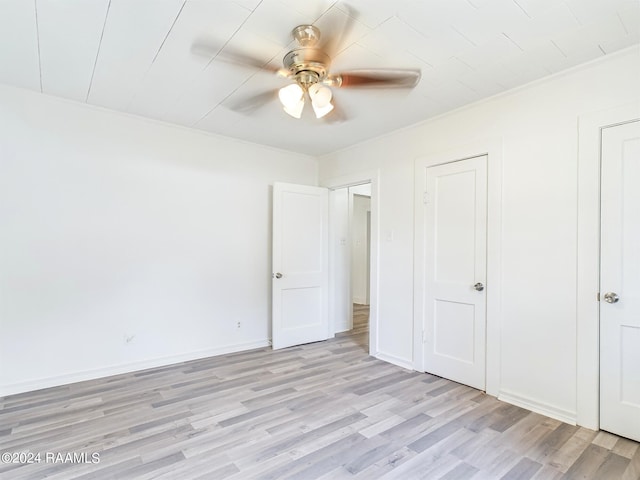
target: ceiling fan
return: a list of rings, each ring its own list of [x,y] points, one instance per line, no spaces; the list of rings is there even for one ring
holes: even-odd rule
[[[330,73],[331,59],[328,52],[332,50],[329,42],[320,45],[320,29],[314,25],[304,24],[294,28],[291,33],[298,46],[287,53],[283,59],[283,68],[270,68],[260,61],[244,55],[233,53],[229,51],[219,52],[221,58],[247,65],[258,66],[263,69],[269,70],[281,77],[288,79],[292,82],[278,90],[278,97],[285,112],[295,118],[301,118],[307,97],[317,118],[321,118],[334,110],[332,88],[352,88],[356,87],[383,88],[414,88],[421,78],[420,70],[404,69],[376,69],[356,70],[337,73]],[[264,102],[265,98],[271,99],[270,92],[255,97],[260,102]]]
[[[320,37],[320,31],[315,25],[300,25],[292,30],[292,36],[299,46],[285,54],[283,61],[283,68],[279,69],[277,73],[294,82],[280,89],[278,95],[285,112],[296,118],[300,118],[305,105],[305,95],[309,98],[316,117],[320,119],[333,110],[331,87],[341,88],[348,87],[397,87],[412,88],[417,84],[420,78],[420,72],[411,70],[398,70],[394,71],[380,70],[363,70],[339,73],[333,74],[329,72],[331,59],[323,49],[317,47]]]

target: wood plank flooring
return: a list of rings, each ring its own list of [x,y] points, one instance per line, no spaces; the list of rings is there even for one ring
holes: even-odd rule
[[[354,335],[363,334],[368,334],[369,318],[369,312],[370,308],[369,305],[353,304],[353,328],[350,334]],[[364,339],[366,340],[366,344],[368,344],[368,336],[364,335]]]
[[[408,371],[367,356],[367,327],[354,321],[355,330],[331,340],[277,351],[267,348],[206,359],[1,398],[0,403],[0,452],[87,453],[85,461],[29,464],[0,463],[1,479],[230,479],[444,479],[593,479],[638,480],[640,476],[640,449],[638,443],[606,433],[571,426],[496,400],[478,391],[435,376]],[[90,463],[93,452],[99,453],[99,463]]]

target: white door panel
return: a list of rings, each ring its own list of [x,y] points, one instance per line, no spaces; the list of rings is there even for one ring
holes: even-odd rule
[[[275,349],[327,339],[329,335],[328,310],[328,190],[323,188],[281,183],[274,183],[273,217],[273,312],[272,325],[273,347]]]
[[[314,274],[322,270],[323,236],[323,216],[326,212],[326,205],[327,199],[324,190],[309,192],[305,187],[304,192],[285,190],[281,192],[281,213],[282,269],[299,274]]]
[[[487,155],[436,166],[423,169],[425,190],[424,221],[424,266],[423,319],[424,333],[425,371],[484,390],[485,386],[485,328],[486,236],[487,198]],[[473,286],[478,283],[484,284],[477,289]]]
[[[433,194],[433,227],[435,256],[434,261],[434,280],[437,285],[450,286],[464,283],[475,278],[475,260],[476,254],[475,243],[476,191],[475,193],[476,175],[475,170],[467,170],[448,172],[453,168],[460,170],[460,165],[455,164],[445,166],[433,167],[427,171],[427,191]]]
[[[622,125],[603,129],[602,137],[601,218],[601,266],[600,341],[600,380],[601,428],[640,442],[640,121]]]
[[[452,360],[473,365],[475,354],[474,336],[475,308],[474,303],[455,302],[439,299],[434,302],[434,328],[433,337],[434,341],[433,350],[434,355],[446,357]]]

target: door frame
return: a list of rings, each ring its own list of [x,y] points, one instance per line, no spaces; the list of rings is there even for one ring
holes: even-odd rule
[[[369,281],[370,303],[369,326],[369,354],[376,357],[379,351],[378,336],[378,317],[379,271],[378,265],[379,261],[379,187],[380,170],[371,170],[327,179],[323,179],[319,182],[320,186],[333,190],[351,187],[368,183],[371,183],[371,246],[369,254],[370,258],[370,276]],[[330,247],[329,260],[330,264],[329,279],[329,312],[333,312],[335,308],[335,297],[333,287],[336,282],[336,273],[333,267],[333,260]],[[336,328],[334,320],[330,314],[329,325],[331,336],[335,335]],[[329,223],[331,228],[335,212],[332,216],[332,205],[329,204]]]
[[[631,103],[609,109],[578,116],[578,171],[577,266],[576,272],[577,288],[576,315],[577,379],[576,390],[576,424],[598,431],[600,417],[599,392],[600,380],[599,309],[600,303],[596,297],[600,287],[600,247],[601,139],[602,129],[630,122],[640,118],[640,103]]]
[[[486,346],[485,387],[488,394],[498,397],[500,393],[500,359],[502,268],[501,230],[502,226],[502,138],[491,138],[472,143],[450,150],[432,153],[416,158],[414,165],[414,291],[413,368],[417,371],[424,372],[423,307],[420,300],[423,287],[423,275],[419,266],[424,265],[424,255],[421,246],[424,242],[423,233],[423,174],[421,169],[480,156],[487,155],[487,269],[486,326]]]

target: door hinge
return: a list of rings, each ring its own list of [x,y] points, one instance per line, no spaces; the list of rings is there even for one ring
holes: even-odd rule
[[[598,292],[597,295],[597,301],[600,302],[600,292]]]
[[[424,192],[423,195],[423,203],[426,204],[430,203],[430,197],[428,192]]]

